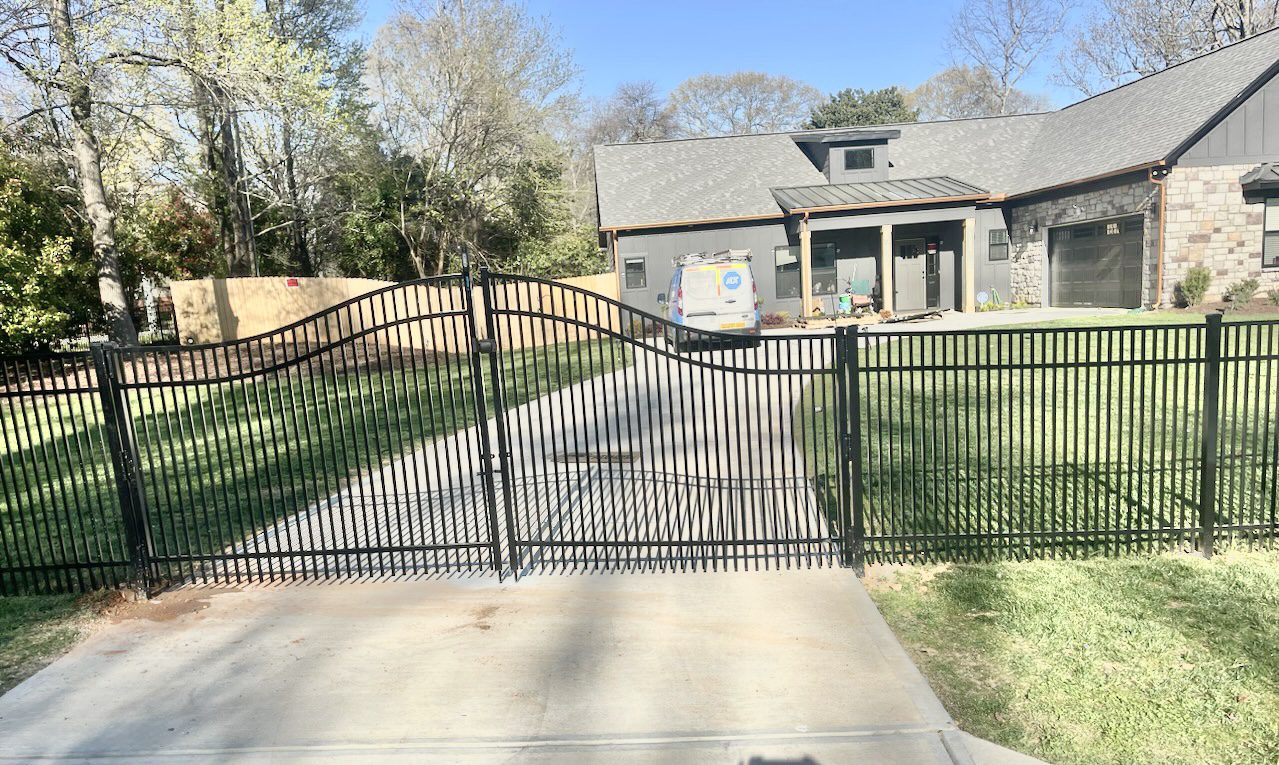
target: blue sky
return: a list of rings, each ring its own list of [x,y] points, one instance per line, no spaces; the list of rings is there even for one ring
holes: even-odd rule
[[[606,98],[620,81],[651,80],[665,92],[689,76],[705,72],[723,73],[748,69],[792,76],[828,93],[846,87],[877,88],[897,84],[913,87],[950,62],[945,46],[950,22],[961,0],[891,0],[887,2],[811,0],[805,2],[697,0],[643,0],[628,2],[576,0],[525,0],[530,12],[551,19],[582,71],[582,93],[589,97]],[[1024,84],[1028,90],[1046,93],[1060,106],[1075,99],[1071,93],[1048,85],[1045,76],[1051,57]],[[368,0],[363,34],[368,39],[395,8],[393,0]]]

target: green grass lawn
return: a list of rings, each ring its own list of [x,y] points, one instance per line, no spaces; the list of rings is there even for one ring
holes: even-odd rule
[[[41,596],[19,596],[0,598],[0,694],[4,693],[60,656],[87,632],[91,618],[105,602],[102,596],[45,595]]]
[[[240,381],[127,392],[139,449],[138,460],[156,554],[176,558],[220,551],[340,490],[348,481],[407,455],[423,444],[476,423],[471,371],[464,358],[444,358],[436,363],[329,369],[303,364],[285,374],[261,375]],[[0,401],[0,568],[0,592],[17,592],[46,589],[87,589],[116,583],[126,575],[122,527],[96,393],[17,404],[13,398]],[[630,364],[630,352],[621,342],[602,339],[502,352],[504,401],[511,408],[550,391]],[[24,566],[73,560],[105,562],[102,566],[56,572],[52,576],[12,571]],[[420,488],[405,475],[400,482],[376,486],[379,496]],[[179,562],[161,571],[166,577],[180,576],[194,564]],[[487,358],[483,367],[490,415],[494,410]]]
[[[1185,363],[1203,352],[1202,317],[1179,313],[1148,313],[1059,321],[1038,326],[1049,328],[1119,326],[1115,332],[992,333],[964,336],[917,335],[875,344],[859,352],[864,494],[870,560],[980,560],[995,557],[1110,553],[1131,549],[1152,552],[1192,541],[1198,524],[1202,408],[1200,364]],[[1220,524],[1275,524],[1275,491],[1279,368],[1274,361],[1233,361],[1223,364],[1217,501]],[[1279,354],[1277,325],[1226,326],[1225,353]],[[810,471],[822,486],[834,469],[835,442],[803,443]],[[827,380],[811,386],[800,404],[808,421],[835,416],[832,408],[817,406],[834,382]],[[1130,543],[1115,531],[1149,530]],[[833,428],[807,427],[802,432],[821,435],[834,433]],[[1104,362],[1135,359],[1144,363],[1112,366]],[[1068,530],[1085,532],[1075,537],[1054,533]]]
[[[1165,554],[1160,556],[1103,560],[1011,562],[909,568],[871,567],[866,584],[882,613],[928,678],[945,705],[963,730],[1059,765],[1247,763],[1279,763],[1279,553],[1236,550],[1207,561],[1193,555]]]

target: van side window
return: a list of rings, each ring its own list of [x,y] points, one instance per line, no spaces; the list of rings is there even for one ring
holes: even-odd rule
[[[647,285],[646,268],[646,261],[644,257],[628,257],[623,260],[624,289],[631,290],[645,289]]]

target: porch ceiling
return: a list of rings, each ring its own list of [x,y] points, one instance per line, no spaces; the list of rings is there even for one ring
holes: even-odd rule
[[[773,197],[788,213],[912,205],[946,201],[975,201],[989,198],[990,194],[985,190],[947,176],[923,178],[776,188],[771,189]]]

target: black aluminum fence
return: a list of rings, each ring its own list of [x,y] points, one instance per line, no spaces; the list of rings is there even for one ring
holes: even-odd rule
[[[119,585],[551,571],[756,569],[912,561],[1100,555],[1266,541],[1277,531],[1275,479],[1279,478],[1279,321],[1184,324],[931,332],[927,329],[777,333],[755,338],[692,330],[563,283],[483,272],[478,289],[463,275],[422,280],[376,291],[269,334],[217,346],[95,347],[92,352],[0,361],[0,593],[80,589]]]
[[[1222,323],[1220,316],[1209,316],[1206,324],[1084,328],[1025,328],[948,332],[896,331],[865,333],[863,350],[853,354],[855,397],[854,430],[859,434],[858,497],[865,557],[873,561],[971,560],[998,557],[1080,556],[1194,547],[1210,554],[1219,540],[1267,540],[1277,531],[1274,480],[1278,455],[1275,384],[1279,322]]]
[[[116,586],[129,580],[131,558],[112,469],[112,429],[103,417],[99,372],[89,352],[0,360],[0,592],[9,593],[51,589],[72,591]]]

